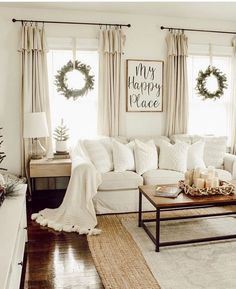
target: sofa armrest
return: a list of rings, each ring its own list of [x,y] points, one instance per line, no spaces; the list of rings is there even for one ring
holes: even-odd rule
[[[227,153],[226,152],[224,159],[224,169],[228,171],[232,174],[232,179],[236,179],[236,155],[231,154]]]

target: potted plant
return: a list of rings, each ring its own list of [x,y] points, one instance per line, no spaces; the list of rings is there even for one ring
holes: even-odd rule
[[[54,138],[56,141],[56,152],[62,153],[62,152],[64,153],[68,151],[67,142],[67,141],[69,138],[68,130],[69,130],[65,124],[63,119],[61,119],[61,121],[60,125],[57,126],[54,131]]]

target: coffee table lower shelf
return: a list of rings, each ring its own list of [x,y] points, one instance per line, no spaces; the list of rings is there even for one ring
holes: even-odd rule
[[[142,186],[142,189],[139,189],[139,203],[138,222],[138,226],[143,228],[155,245],[155,251],[158,252],[160,251],[160,247],[181,245],[184,244],[189,244],[205,242],[232,239],[236,238],[236,234],[211,237],[193,239],[173,241],[164,242],[160,242],[160,224],[164,221],[188,219],[201,218],[211,217],[218,216],[235,215],[236,212],[228,212],[207,214],[184,216],[173,217],[169,217],[161,218],[161,211],[171,211],[182,210],[195,209],[224,206],[231,205],[236,205],[236,196],[234,200],[229,200],[228,196],[226,196],[225,202],[219,202],[203,205],[200,202],[199,205],[193,202],[189,203],[186,207],[186,204],[177,203],[174,207],[172,198],[172,203],[170,207],[168,207],[168,204],[163,207],[158,206],[158,202],[153,202],[145,192],[143,189],[146,186]],[[142,216],[143,213],[142,208],[142,198],[143,194],[155,207],[156,218],[148,219],[143,219]],[[149,223],[154,221],[156,225],[156,235],[154,236],[145,223]],[[165,198],[167,203],[169,199]]]

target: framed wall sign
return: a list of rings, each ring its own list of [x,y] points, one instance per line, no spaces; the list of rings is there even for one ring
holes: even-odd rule
[[[163,61],[149,60],[135,60],[128,59],[126,62],[126,68],[127,72],[126,77],[126,112],[163,112],[163,69],[164,63]]]

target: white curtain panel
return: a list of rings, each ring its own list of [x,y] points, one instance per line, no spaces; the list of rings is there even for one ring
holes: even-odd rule
[[[231,119],[231,153],[236,154],[236,38],[233,38],[232,43],[233,49],[232,68],[232,75],[233,91],[232,102],[233,100]]]
[[[187,75],[187,65],[188,43],[188,39],[184,33],[180,32],[170,32],[167,37],[167,72],[166,81],[167,101],[166,106],[167,110],[166,117],[166,128],[165,132],[167,136],[174,134],[178,134],[187,133],[188,109],[188,98]]]
[[[100,31],[99,44],[99,56],[100,60],[99,65],[99,92],[98,115],[98,134],[102,135],[113,136],[119,136],[120,122],[121,94],[121,85],[123,74],[122,62],[122,58],[123,50],[125,42],[125,36],[121,28],[111,28],[109,29],[104,29]]]
[[[40,28],[37,24],[29,24],[25,23],[22,25],[21,38],[21,45],[19,50],[21,54],[21,67],[22,71],[21,80],[22,80],[21,87],[21,97],[22,109],[21,114],[22,134],[22,174],[27,176],[29,172],[27,172],[31,142],[23,139],[24,114],[28,112],[46,112],[48,128],[49,128],[50,137],[43,140],[47,150],[47,156],[52,157],[52,145],[51,128],[50,109],[48,89],[47,55],[47,48],[44,27]]]

